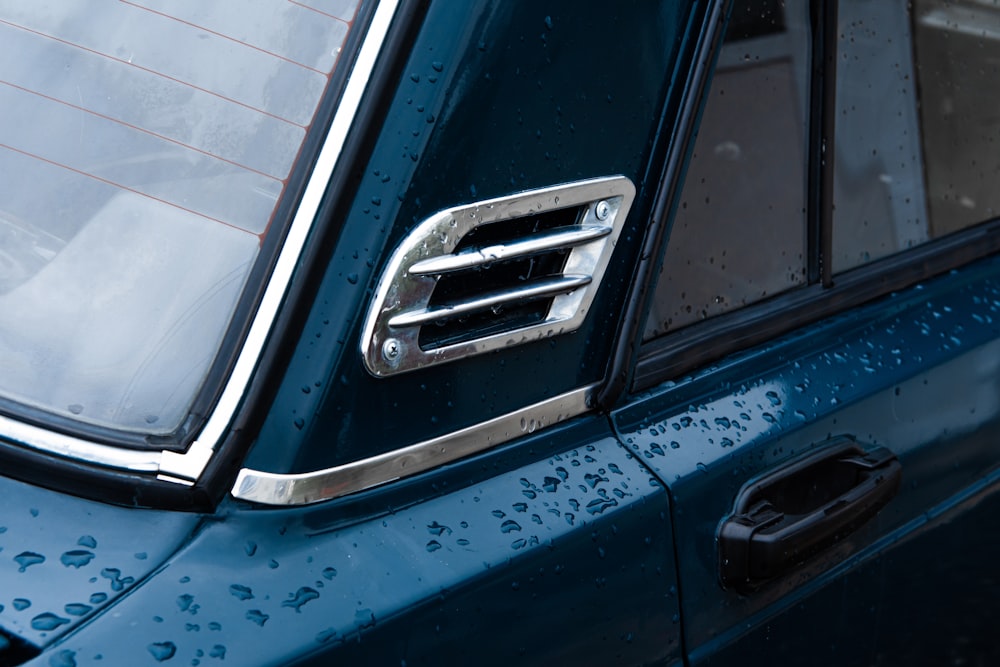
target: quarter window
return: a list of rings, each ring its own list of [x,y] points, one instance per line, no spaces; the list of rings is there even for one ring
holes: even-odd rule
[[[759,1],[738,3],[733,14],[712,83],[675,220],[645,334],[646,339],[736,309],[805,283],[806,276],[806,181],[809,74],[809,24],[806,4]]]

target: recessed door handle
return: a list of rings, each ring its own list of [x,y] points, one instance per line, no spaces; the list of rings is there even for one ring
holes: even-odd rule
[[[851,438],[841,436],[833,440],[830,444],[744,485],[737,496],[732,514],[724,520],[719,530],[720,573],[724,586],[748,592],[792,569],[820,551],[842,540],[875,515],[898,491],[901,479],[901,464],[890,450],[877,446],[863,447]]]

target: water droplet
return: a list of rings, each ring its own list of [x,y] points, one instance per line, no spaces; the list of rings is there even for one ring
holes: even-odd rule
[[[60,560],[65,567],[69,567],[80,568],[90,563],[95,556],[92,552],[84,550],[72,550],[64,553],[60,556]]]
[[[68,650],[62,650],[51,656],[48,663],[50,667],[77,667],[77,663],[75,659],[75,652]]]
[[[97,542],[95,538],[89,535],[82,535],[77,541],[77,545],[80,546],[91,549],[97,548]]]
[[[102,577],[110,580],[112,590],[118,592],[124,590],[124,587],[134,582],[134,577],[122,577],[120,569],[114,568],[104,568],[100,573]]]
[[[252,541],[248,541],[245,546],[244,549],[247,556],[254,556],[257,550],[257,544]]]
[[[332,640],[337,636],[337,631],[333,628],[328,628],[316,634],[315,641],[320,644],[327,643]]]
[[[181,612],[186,612],[192,608],[192,604],[194,600],[193,596],[189,594],[182,594],[176,599],[176,603]]]
[[[442,548],[442,545],[436,540],[430,540],[426,545],[426,549],[430,554]]]
[[[359,277],[357,273],[351,273],[347,275],[347,281],[351,284],[357,284],[359,279]]]
[[[73,414],[77,415],[81,414],[84,408],[81,404],[72,404],[68,406],[68,410]]]
[[[53,630],[62,625],[70,623],[69,619],[58,616],[50,612],[45,612],[35,616],[31,621],[31,627],[35,630],[45,632]]]
[[[226,646],[219,644],[215,644],[209,651],[209,657],[219,659],[224,659],[226,654]]]
[[[148,652],[158,661],[161,662],[171,659],[176,653],[176,646],[173,642],[167,641],[149,644],[147,647]]]
[[[138,552],[133,555],[134,559],[141,560],[145,560],[149,557],[148,556],[146,552]]]
[[[83,616],[90,612],[93,608],[89,605],[81,603],[69,603],[64,606],[65,613],[72,616]]]
[[[603,498],[597,498],[589,502],[586,507],[586,511],[592,515],[601,514],[610,507],[617,506],[618,502],[614,499],[601,497]]]
[[[440,524],[436,521],[435,521],[430,524],[428,524],[427,529],[432,535],[439,536],[446,533],[450,535],[453,531],[447,526]]]
[[[561,481],[559,478],[548,476],[546,476],[543,481],[542,488],[547,492],[551,493],[556,492]]]
[[[20,566],[18,571],[22,573],[26,571],[30,566],[42,563],[47,559],[42,555],[34,552],[24,551],[13,558]]]
[[[781,401],[778,395],[775,391],[768,391],[765,395],[768,400],[772,406],[777,406],[781,405]]]
[[[221,631],[222,627],[220,623],[216,622],[210,622],[208,625],[208,629],[211,631]]]
[[[302,418],[298,418],[293,421],[293,425],[294,425],[296,429],[300,430],[304,427],[305,423],[304,419]]]
[[[337,576],[337,570],[332,567],[327,567],[322,571],[322,575],[325,579],[330,580],[336,576]]]
[[[359,629],[363,629],[373,627],[376,623],[375,615],[371,609],[365,608],[364,609],[360,609],[355,612],[355,623],[357,623]]]
[[[433,70],[439,73],[443,71],[443,63],[439,61],[434,61],[431,65]]]
[[[108,598],[108,594],[101,592],[90,595],[89,600],[91,604],[101,604],[105,602]]]
[[[251,588],[240,584],[234,584],[229,586],[229,592],[235,597],[242,601],[246,601],[254,598]]]
[[[319,594],[315,589],[308,587],[300,587],[294,594],[290,594],[288,599],[282,602],[282,607],[286,607],[294,609],[299,614],[301,607],[311,601],[319,598]]]
[[[18,611],[22,611],[27,608],[31,606],[31,601],[27,599],[23,598],[17,598],[12,601],[13,608]]]
[[[518,523],[512,520],[507,520],[501,524],[501,529],[502,533],[506,534],[511,532],[520,531],[521,527]]]
[[[254,609],[249,611],[245,614],[245,618],[255,623],[260,626],[264,626],[264,625],[269,618],[268,614],[265,614],[259,610]]]

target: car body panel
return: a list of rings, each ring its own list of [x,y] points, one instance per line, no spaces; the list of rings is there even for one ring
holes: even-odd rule
[[[508,664],[522,660],[560,664],[570,661],[681,664],[679,612],[666,493],[642,465],[619,445],[602,417],[589,416],[529,438],[522,446],[534,452],[525,459],[524,450],[501,452],[456,465],[449,475],[457,488],[428,497],[428,482],[414,482],[420,501],[407,506],[406,489],[387,489],[364,505],[337,503],[295,509],[259,510],[230,503],[157,573],[108,612],[130,624],[127,634],[110,619],[92,623],[55,647],[82,666],[101,656],[104,664],[147,664],[157,655],[212,664],[215,657],[234,664],[327,664],[333,659],[374,664]],[[501,473],[513,460],[523,463]],[[451,487],[437,477],[438,488]]]
[[[574,2],[530,3],[430,3],[395,90],[387,101],[386,125],[375,141],[368,163],[356,166],[357,194],[333,219],[330,258],[321,275],[311,277],[315,300],[268,415],[244,466],[272,473],[297,473],[321,470],[430,439],[588,385],[601,379],[615,332],[616,314],[632,278],[653,193],[650,187],[638,193],[586,322],[578,331],[387,378],[374,378],[361,363],[362,321],[370,298],[390,253],[412,228],[441,210],[539,188],[620,174],[639,183],[670,139],[660,132],[664,106],[683,88],[674,73],[687,46],[683,39],[692,2],[640,3],[611,13],[602,2],[586,6]],[[598,32],[591,29],[594,14],[608,16]],[[524,383],[523,368],[532,367],[534,382]]]
[[[71,633],[90,620],[112,608],[118,600],[157,572],[161,564],[186,542],[201,522],[197,515],[174,512],[140,511],[67,496],[12,480],[0,478],[0,608],[0,626],[4,631],[33,644],[45,644]]]
[[[797,332],[652,391],[614,416],[624,442],[669,486],[673,503],[687,647],[691,664],[734,664],[753,655],[808,664],[816,657],[803,650],[807,643],[818,644],[839,664],[867,664],[878,659],[894,665],[914,652],[900,637],[918,637],[925,656],[980,656],[984,646],[969,644],[968,633],[930,632],[937,622],[970,616],[965,605],[995,589],[990,566],[1000,554],[1000,540],[970,535],[960,539],[978,544],[974,560],[937,536],[956,534],[955,522],[989,533],[999,455],[992,436],[1000,416],[997,368],[1000,343],[997,317],[1000,262],[985,260]],[[888,447],[902,462],[903,487],[875,519],[829,550],[746,596],[720,585],[717,533],[743,483],[841,435],[853,436],[859,442]],[[915,587],[935,591],[934,602],[911,607]],[[965,563],[961,570],[945,564]]]

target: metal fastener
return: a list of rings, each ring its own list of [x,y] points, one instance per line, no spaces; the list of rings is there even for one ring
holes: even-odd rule
[[[383,356],[390,361],[396,360],[399,356],[401,352],[401,342],[394,338],[390,338],[385,340],[382,347]]]
[[[602,200],[596,203],[594,211],[595,215],[599,221],[605,221],[609,217],[610,213],[610,207],[606,200]]]

